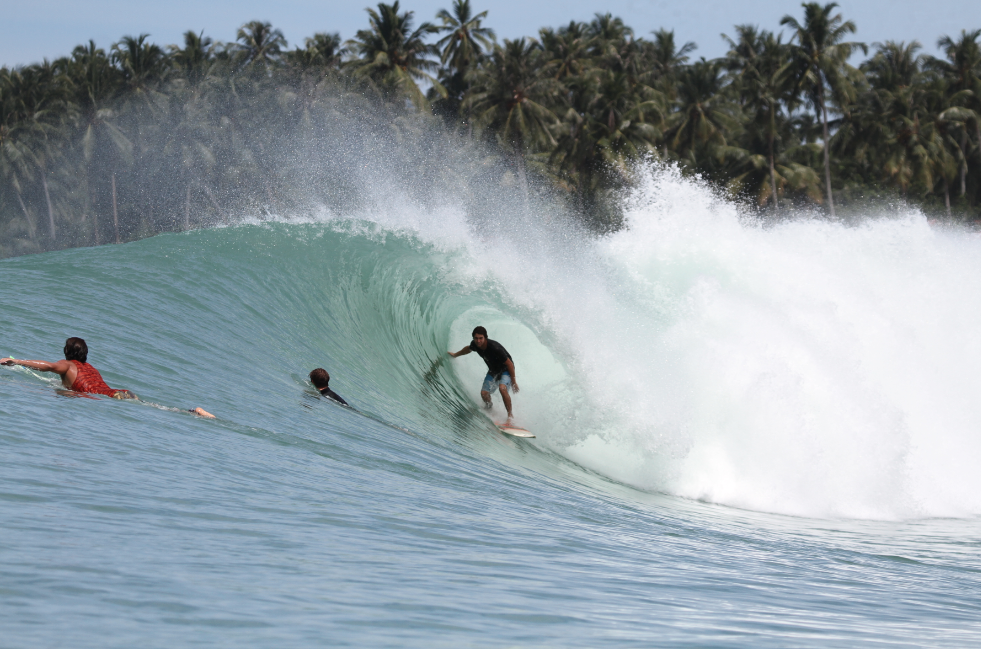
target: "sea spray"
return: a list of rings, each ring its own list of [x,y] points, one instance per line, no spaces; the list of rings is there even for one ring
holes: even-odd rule
[[[699,183],[668,169],[651,168],[628,202],[628,229],[597,242],[595,252],[606,267],[607,292],[594,298],[586,293],[551,317],[576,353],[577,375],[596,417],[590,437],[567,446],[569,456],[610,476],[641,487],[745,508],[809,516],[884,518],[928,516],[974,516],[981,512],[981,476],[972,465],[981,454],[981,406],[974,397],[981,388],[981,349],[974,326],[981,314],[981,238],[971,232],[933,229],[919,213],[874,215],[853,226],[811,218],[789,218],[764,228]]]

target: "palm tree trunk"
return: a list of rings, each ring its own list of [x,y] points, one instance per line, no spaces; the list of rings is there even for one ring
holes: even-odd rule
[[[220,218],[224,223],[228,223],[228,219],[209,186],[206,184],[202,184],[206,195],[211,201],[217,211]]]
[[[95,241],[95,246],[101,245],[101,240],[98,217],[98,207],[96,206],[90,189],[89,198],[92,214],[93,212],[93,225]]]
[[[49,219],[49,233],[52,240],[56,240],[56,233],[53,210],[48,187],[46,180],[46,173],[44,169],[42,169],[41,176],[42,185],[46,200]]]
[[[979,163],[981,163],[981,120],[975,119],[976,133],[976,138],[978,142],[978,151]],[[979,172],[981,172],[981,164],[979,164]]]
[[[823,89],[822,89],[819,98],[822,115],[823,134],[824,144],[823,150],[824,152],[824,164],[826,183],[826,191],[830,213],[833,218],[835,213],[830,175],[829,146],[829,138],[827,122],[827,112],[824,100]]]
[[[951,208],[949,187],[949,183],[947,178],[945,174],[944,179],[945,201],[946,210],[948,218],[952,217],[951,216]]]
[[[471,87],[471,83],[472,82],[468,81],[467,94],[467,115],[468,135],[468,139],[471,141],[473,137],[472,132],[471,109],[472,111]]]
[[[190,229],[190,202],[191,188],[190,183],[187,183],[186,190],[185,202],[184,221],[184,229],[185,231]]]
[[[274,198],[271,186],[267,174],[261,174],[265,190],[269,204],[268,211],[275,210],[279,211],[278,207]]]
[[[36,226],[33,219],[24,202],[20,191],[15,189],[15,193],[18,199],[20,205],[25,215],[28,226],[29,237],[33,242],[36,238]]]
[[[577,175],[576,194],[576,208],[580,215],[586,217],[586,193],[588,181],[585,172],[585,166],[581,161],[576,164]]]
[[[774,149],[774,133],[775,127],[774,123],[775,119],[774,112],[774,108],[771,103],[770,110],[771,126],[768,139],[769,149],[769,166],[771,185],[773,212],[775,216],[778,212],[778,199],[777,188],[775,178]]]
[[[98,216],[99,210],[96,201],[95,192],[93,188],[92,174],[88,165],[85,165],[85,169],[83,190],[85,199],[84,204],[84,208],[86,213],[92,214],[93,218],[92,224],[94,246],[100,245],[99,221]]]
[[[771,184],[772,202],[772,208],[774,215],[778,214],[778,199],[777,188],[775,178],[774,156],[772,150],[772,142],[771,145],[771,149],[769,159],[769,168]]]
[[[112,178],[112,197],[113,213],[115,232],[116,242],[117,244],[121,243],[119,229],[117,203],[116,180],[116,176],[113,171]]]
[[[967,132],[965,128],[961,134],[960,148],[963,158],[960,167],[960,196],[963,197],[966,193],[967,156],[963,154],[967,149]]]
[[[525,161],[521,151],[521,147],[520,143],[516,143],[514,153],[514,158],[520,187],[521,187],[524,203],[525,216],[530,215],[530,206],[529,189],[525,166]]]

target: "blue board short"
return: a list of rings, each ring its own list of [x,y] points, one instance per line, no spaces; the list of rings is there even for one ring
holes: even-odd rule
[[[488,373],[485,378],[482,387],[480,391],[493,392],[498,390],[498,386],[502,384],[506,386],[507,390],[511,392],[511,377],[508,371],[504,371],[501,375],[500,380],[496,380],[494,374]]]

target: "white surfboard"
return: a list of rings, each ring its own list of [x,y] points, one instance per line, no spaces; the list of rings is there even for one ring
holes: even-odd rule
[[[507,435],[524,438],[534,438],[536,436],[526,429],[515,426],[509,426],[505,424],[496,424],[501,432]]]

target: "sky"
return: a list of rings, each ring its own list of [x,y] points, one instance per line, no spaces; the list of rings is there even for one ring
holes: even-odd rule
[[[275,2],[252,0],[124,0],[33,0],[0,0],[0,65],[16,66],[69,54],[74,47],[91,39],[106,50],[122,36],[149,33],[151,41],[163,45],[181,42],[185,30],[201,31],[216,40],[233,41],[238,27],[251,20],[269,21],[283,32],[292,48],[316,32],[339,32],[344,40],[353,37],[356,31],[367,27],[366,0],[279,0]],[[489,11],[485,25],[494,29],[500,39],[535,35],[542,26],[560,27],[571,20],[588,21],[599,11],[621,17],[640,37],[660,28],[674,29],[678,44],[691,40],[699,46],[694,55],[709,58],[721,56],[727,51],[720,33],[734,34],[733,25],[750,23],[778,32],[780,18],[789,13],[802,21],[800,0],[753,0],[738,2],[719,0],[573,0],[534,2],[515,0],[470,0],[475,11]],[[853,39],[870,44],[887,40],[919,40],[925,53],[936,54],[936,39],[943,35],[958,36],[963,29],[981,29],[981,4],[976,0],[948,0],[932,2],[905,0],[841,0],[838,8],[846,20],[853,20],[859,29]],[[402,0],[401,8],[414,11],[416,22],[434,21],[437,10],[451,7],[452,0]]]

